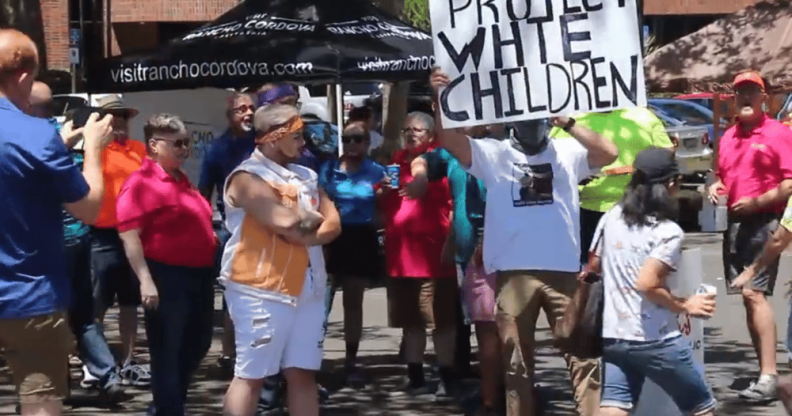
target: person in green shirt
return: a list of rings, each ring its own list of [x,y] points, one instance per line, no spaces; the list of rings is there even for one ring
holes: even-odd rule
[[[666,132],[664,123],[647,108],[637,107],[606,112],[581,114],[571,116],[576,120],[576,124],[586,127],[613,142],[619,150],[618,159],[611,164],[602,168],[602,173],[580,185],[580,196],[581,208],[580,212],[581,264],[587,264],[589,250],[597,224],[602,216],[620,201],[632,176],[632,165],[637,154],[648,147],[656,147],[673,148],[673,144]],[[555,139],[571,139],[570,135],[560,128],[554,126],[549,135]]]

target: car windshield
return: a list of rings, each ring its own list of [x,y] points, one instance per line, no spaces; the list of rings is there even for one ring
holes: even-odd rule
[[[665,110],[676,118],[688,125],[697,125],[712,124],[712,117],[696,108],[695,107],[683,104],[664,104],[663,106]]]
[[[678,120],[671,116],[665,111],[655,106],[650,105],[648,108],[660,119],[665,127],[674,126],[679,126],[685,123],[681,122],[683,121]]]
[[[77,108],[83,107],[88,105],[87,101],[84,98],[76,96],[53,96],[53,115],[57,117],[64,116],[67,111]]]
[[[686,98],[681,100],[698,104],[714,112],[714,100],[711,98]],[[720,111],[722,116],[726,116],[730,113],[730,108],[729,104],[730,100],[729,98],[725,98],[720,101]]]

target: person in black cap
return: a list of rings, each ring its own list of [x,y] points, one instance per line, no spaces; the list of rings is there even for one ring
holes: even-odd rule
[[[645,379],[649,378],[669,395],[683,414],[712,415],[716,402],[700,366],[694,361],[692,348],[683,337],[676,317],[684,312],[691,318],[710,318],[715,310],[715,294],[698,294],[685,299],[673,295],[668,288],[672,274],[679,267],[684,232],[675,222],[678,212],[673,196],[679,188],[679,167],[671,150],[652,147],[639,152],[633,164],[633,176],[620,203],[603,216],[596,230],[591,252],[600,262],[604,288],[603,336],[604,340],[602,393],[599,416],[627,416],[637,402]]]
[[[580,269],[580,207],[579,182],[599,172],[618,158],[618,149],[612,142],[568,117],[554,117],[550,119],[516,121],[510,124],[508,140],[472,139],[457,130],[443,127],[442,107],[439,103],[439,91],[449,85],[451,79],[437,67],[433,72],[430,82],[435,91],[437,136],[440,143],[468,173],[481,181],[487,190],[482,251],[485,274],[496,273],[497,326],[504,346],[502,353],[507,375],[505,379],[507,416],[533,416],[536,401],[534,396],[535,334],[539,315],[543,310],[551,323],[560,318],[577,286],[576,276]],[[583,416],[593,416],[598,409],[600,392],[598,360],[566,356],[573,387],[577,413]],[[571,134],[571,139],[551,140],[548,133],[554,125]]]

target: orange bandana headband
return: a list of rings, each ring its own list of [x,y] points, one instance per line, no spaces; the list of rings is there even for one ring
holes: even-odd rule
[[[259,139],[259,143],[264,143],[275,142],[287,136],[303,129],[304,125],[302,118],[300,116],[296,116],[282,124],[271,128]]]

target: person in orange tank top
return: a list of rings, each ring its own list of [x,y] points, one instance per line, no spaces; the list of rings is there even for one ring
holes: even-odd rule
[[[265,379],[282,371],[288,384],[287,399],[289,413],[296,416],[318,416],[319,400],[315,373],[321,367],[325,322],[324,303],[327,287],[327,278],[321,246],[334,240],[341,232],[339,214],[327,194],[318,188],[316,172],[295,164],[305,143],[302,135],[303,123],[296,108],[290,105],[273,104],[257,109],[254,118],[257,147],[252,156],[233,171],[226,180],[224,195],[226,211],[226,225],[231,234],[222,259],[221,280],[224,284],[226,301],[234,325],[237,350],[234,377],[225,396],[224,415],[253,415]]]

